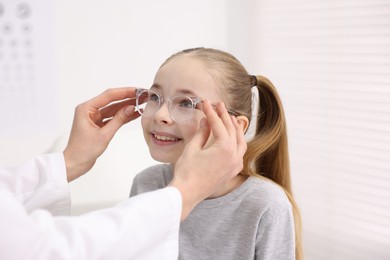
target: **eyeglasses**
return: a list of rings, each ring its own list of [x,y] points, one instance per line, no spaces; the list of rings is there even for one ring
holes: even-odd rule
[[[192,119],[192,115],[196,109],[202,110],[202,100],[198,97],[191,97],[184,95],[179,95],[168,98],[164,98],[159,94],[151,90],[145,89],[136,89],[136,107],[138,111],[142,116],[149,117],[153,117],[158,110],[164,103],[166,101],[168,104],[168,109],[170,113],[171,118],[176,122],[184,122]],[[234,116],[238,116],[238,113],[228,110],[229,113]]]

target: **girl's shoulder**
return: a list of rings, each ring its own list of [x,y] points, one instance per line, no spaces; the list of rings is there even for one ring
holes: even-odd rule
[[[166,186],[171,181],[173,177],[172,172],[172,166],[169,164],[157,164],[146,168],[137,174],[134,178],[133,182],[140,183],[152,183],[156,182],[161,183]]]
[[[135,176],[133,180],[130,196],[135,196],[135,195],[163,188],[167,186],[171,181],[173,176],[172,173],[172,169],[171,165],[167,164],[159,164],[147,168],[142,171]]]
[[[171,164],[158,164],[146,168],[137,174],[134,179],[139,180],[153,180],[168,179],[172,179],[173,175],[172,176],[173,170]]]
[[[247,199],[253,203],[261,204],[261,208],[277,208],[279,209],[284,208],[289,210],[291,208],[291,204],[285,192],[279,185],[272,181],[263,177],[249,177],[248,184]]]

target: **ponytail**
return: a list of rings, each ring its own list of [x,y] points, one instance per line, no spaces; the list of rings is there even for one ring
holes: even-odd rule
[[[293,197],[291,184],[289,160],[287,131],[285,117],[281,101],[276,89],[270,80],[263,76],[250,76],[251,85],[257,88],[259,96],[259,104],[251,107],[258,110],[256,114],[253,110],[251,114],[254,115],[250,120],[256,120],[256,129],[254,138],[248,142],[248,149],[244,157],[244,174],[265,178],[274,182],[280,186],[285,192],[292,206],[293,211],[296,237],[296,259],[303,259],[302,243],[301,238],[301,221],[299,209]]]

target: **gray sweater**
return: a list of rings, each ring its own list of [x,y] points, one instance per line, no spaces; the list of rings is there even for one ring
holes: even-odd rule
[[[179,238],[179,259],[186,260],[238,260],[242,259],[281,260],[295,259],[294,225],[291,205],[283,190],[272,182],[250,176],[246,181],[233,191],[221,197],[205,200],[196,206],[186,220],[181,223]],[[171,164],[161,164],[145,169],[134,178],[130,196],[162,188],[168,185],[173,177]]]

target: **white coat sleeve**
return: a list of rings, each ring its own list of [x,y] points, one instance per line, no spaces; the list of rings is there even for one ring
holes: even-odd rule
[[[51,167],[47,161],[40,166],[50,167],[45,169],[37,167],[38,171],[24,172],[15,169],[11,173],[4,169],[0,169],[0,253],[1,259],[133,259],[178,259],[178,237],[181,209],[181,196],[179,191],[172,187],[134,197],[113,208],[97,211],[76,217],[54,216],[47,210],[38,209],[40,205],[46,208],[51,208],[49,204],[50,200],[55,203],[62,200],[58,198],[49,200],[45,197],[57,197],[45,192],[52,189],[40,174]],[[42,179],[36,182],[31,175],[25,180],[23,174],[31,174]],[[31,204],[35,205],[26,210],[25,205]],[[17,175],[12,177],[3,177],[13,173]],[[42,189],[43,185],[49,186]],[[43,162],[47,159],[42,157]],[[31,170],[35,168],[26,167]],[[39,199],[43,199],[43,204]]]
[[[64,158],[62,153],[55,153],[38,156],[24,164],[14,167],[0,168],[0,189],[10,191],[20,203],[23,204],[28,213],[35,209],[44,209],[48,210],[55,215],[70,215],[70,190],[68,185]]]

